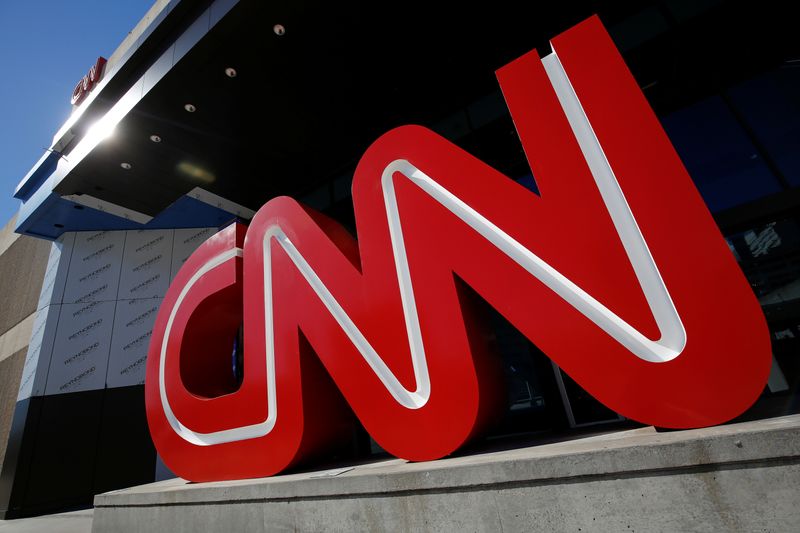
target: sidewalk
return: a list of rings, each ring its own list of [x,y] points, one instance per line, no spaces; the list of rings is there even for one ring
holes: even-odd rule
[[[67,513],[48,515],[38,517],[9,520],[0,520],[0,533],[90,533],[92,528],[93,509],[77,511]]]

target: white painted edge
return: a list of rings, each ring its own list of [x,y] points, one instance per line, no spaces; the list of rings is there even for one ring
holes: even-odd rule
[[[255,211],[199,187],[195,187],[186,195],[199,201],[228,212],[245,219],[252,219],[255,214]]]
[[[78,195],[73,194],[62,196],[63,199],[94,209],[99,211],[108,213],[124,219],[133,221],[142,224],[146,224],[154,218],[143,213],[117,205],[113,203],[85,194]]]

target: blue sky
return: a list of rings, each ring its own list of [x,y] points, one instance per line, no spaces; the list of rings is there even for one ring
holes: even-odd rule
[[[0,0],[0,228],[4,225],[18,209],[19,201],[12,197],[15,187],[49,146],[55,133],[68,117],[71,111],[70,98],[74,87],[80,78],[86,74],[99,56],[108,58],[155,1],[148,0]]]

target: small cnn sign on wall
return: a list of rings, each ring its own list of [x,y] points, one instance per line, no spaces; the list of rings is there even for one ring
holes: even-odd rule
[[[99,81],[102,78],[107,60],[99,56],[96,62],[85,76],[78,82],[73,91],[71,98],[71,105],[79,105],[88,94]]]

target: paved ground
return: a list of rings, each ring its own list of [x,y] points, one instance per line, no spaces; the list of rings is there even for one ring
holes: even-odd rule
[[[90,533],[92,528],[93,509],[89,509],[74,512],[42,516],[40,517],[11,520],[0,520],[0,533]]]

